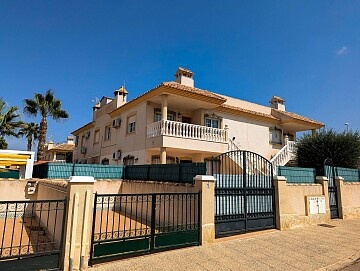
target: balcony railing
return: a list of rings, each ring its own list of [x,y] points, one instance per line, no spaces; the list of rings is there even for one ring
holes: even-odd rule
[[[172,136],[182,138],[187,138],[207,141],[216,142],[220,142],[225,143],[227,142],[226,131],[225,129],[221,129],[191,124],[185,123],[166,120],[163,120],[147,125],[147,138],[150,138],[158,136]]]

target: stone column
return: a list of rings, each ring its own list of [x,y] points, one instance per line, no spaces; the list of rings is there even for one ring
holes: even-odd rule
[[[166,164],[166,147],[160,147],[160,164]]]
[[[200,242],[202,245],[214,242],[215,238],[215,223],[214,225],[215,215],[214,211],[215,205],[215,196],[214,192],[215,180],[213,176],[201,175],[197,175],[194,177],[196,190],[197,189],[201,191],[200,214]]]
[[[66,271],[79,270],[85,270],[87,267],[90,254],[90,247],[92,210],[94,178],[89,176],[71,176],[68,182],[67,191],[68,202],[64,233],[64,246],[63,255],[62,270]]]
[[[283,194],[286,189],[286,183],[287,179],[283,176],[274,176],[273,179],[274,186],[275,192],[275,206],[276,222],[276,226],[279,230],[283,230],[286,229],[281,220],[281,216],[283,212],[282,208],[283,204],[286,204],[286,202],[282,202],[285,200],[282,197],[282,192]]]
[[[342,193],[343,183],[344,179],[342,177],[338,176],[336,176],[335,179],[335,183],[337,190],[337,202],[338,208],[339,218],[344,219],[344,213],[343,206]]]
[[[168,104],[168,95],[164,94],[162,95],[161,114],[162,130],[163,130],[162,134],[167,131],[167,127],[165,127],[165,121],[167,120]],[[166,148],[164,147],[160,147],[160,163],[162,164],[166,164]]]
[[[164,94],[162,96],[161,113],[161,120],[166,121],[167,119],[168,103],[168,95]]]
[[[318,183],[322,185],[322,192],[325,197],[326,211],[327,219],[330,219],[330,204],[329,200],[328,185],[328,178],[324,176],[317,176],[316,179],[316,183]]]

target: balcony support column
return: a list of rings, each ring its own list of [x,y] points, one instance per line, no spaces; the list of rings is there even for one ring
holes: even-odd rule
[[[161,113],[161,119],[162,121],[166,121],[167,120],[168,104],[168,95],[164,94],[162,96]]]
[[[160,163],[162,164],[166,164],[166,147],[160,147]]]

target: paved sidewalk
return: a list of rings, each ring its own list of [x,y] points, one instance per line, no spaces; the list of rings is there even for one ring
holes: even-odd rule
[[[95,265],[89,269],[89,271],[148,270],[164,270],[168,271],[175,270],[234,270],[239,271],[254,270],[279,270],[283,271],[300,270],[340,270],[360,258],[360,218],[350,220],[333,220],[324,226],[314,226],[285,231],[274,230],[242,235],[235,238],[217,239],[216,243],[203,246],[186,248],[152,254]]]

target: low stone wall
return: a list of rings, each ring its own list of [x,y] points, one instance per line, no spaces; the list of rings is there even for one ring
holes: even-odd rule
[[[327,222],[330,220],[330,213],[328,201],[327,180],[324,183],[322,179],[318,181],[322,183],[312,184],[309,183],[305,184],[290,184],[286,183],[286,178],[281,176],[274,177],[276,212],[277,229],[283,230]],[[321,197],[322,195],[325,199],[326,213],[309,214],[308,196]]]
[[[186,193],[198,192],[198,189],[194,185],[190,184],[166,182],[146,181],[123,180],[119,193],[128,194],[137,193],[141,194],[152,193],[175,193],[188,192]]]
[[[15,201],[36,200],[36,193],[35,195],[31,195],[27,194],[27,180],[9,179],[0,179],[0,200],[5,201]]]
[[[67,181],[63,180],[38,179],[40,180],[37,180],[37,192],[35,193],[37,197],[36,199],[39,200],[47,200],[51,199],[56,200],[61,200],[65,198],[67,194]]]
[[[344,182],[342,178],[340,177],[339,177],[335,180],[337,181],[338,191],[340,191],[339,196],[338,194],[339,202],[339,211],[340,218],[346,219],[357,218],[355,217],[360,217],[360,182]]]
[[[121,180],[116,180],[104,179],[100,179],[102,180],[97,180],[94,184],[94,192],[96,192],[99,194],[119,194],[120,192],[123,181]]]

